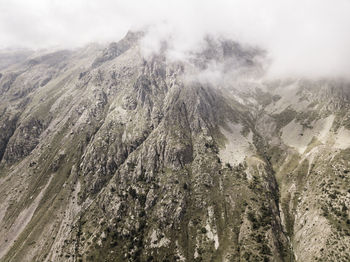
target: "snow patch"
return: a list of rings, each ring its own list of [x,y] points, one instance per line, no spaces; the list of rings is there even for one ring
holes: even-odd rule
[[[350,147],[350,130],[347,129],[343,127],[341,127],[336,136],[335,140],[335,144],[334,146],[338,149],[345,149]]]
[[[327,141],[328,135],[333,123],[335,116],[331,115],[326,118],[315,121],[312,124],[313,128],[305,128],[294,120],[282,129],[282,139],[285,144],[296,149],[300,154],[304,153],[308,145],[311,141],[313,137],[315,137],[324,144]]]
[[[278,114],[282,112],[287,108],[290,107],[297,111],[301,111],[307,108],[309,102],[305,100],[301,101],[299,95],[298,96],[299,85],[298,81],[297,81],[285,86],[281,86],[275,90],[275,94],[280,96],[281,98],[277,101],[268,105],[265,109],[268,113],[273,114]]]
[[[211,228],[211,226],[209,225],[213,224],[214,220],[214,211],[213,207],[209,206],[208,209],[208,218],[207,223],[205,227],[207,232],[206,233],[207,238],[213,241],[214,241],[214,246],[216,250],[218,249],[219,245],[219,241],[217,232],[215,228]]]
[[[227,141],[224,148],[220,149],[219,154],[220,160],[221,158],[222,163],[228,163],[232,165],[237,165],[245,160],[245,158],[250,156],[253,154],[252,145],[252,141],[253,135],[251,131],[249,133],[247,137],[244,137],[241,132],[242,132],[243,126],[240,124],[229,123],[226,128],[220,126],[220,131],[225,137]]]

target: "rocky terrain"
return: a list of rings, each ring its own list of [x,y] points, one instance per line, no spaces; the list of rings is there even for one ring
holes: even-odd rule
[[[166,49],[147,57],[143,57],[140,43],[143,33],[129,32],[122,40],[106,47],[91,45],[75,50],[50,52],[46,51],[0,54],[6,58],[0,68],[0,261],[301,261],[350,261],[350,84],[338,79],[294,79],[268,80],[263,77],[264,51],[242,46],[232,41],[207,39],[207,46],[186,61],[172,61],[167,58]],[[223,74],[219,82],[207,78],[213,65],[219,65]]]

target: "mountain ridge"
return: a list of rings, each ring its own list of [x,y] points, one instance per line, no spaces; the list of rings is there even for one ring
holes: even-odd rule
[[[169,61],[165,52],[144,58],[140,45],[141,33],[128,33],[126,37],[102,50],[98,47],[48,54],[13,65],[0,77],[0,186],[1,190],[0,217],[0,261],[314,261],[347,260],[350,255],[350,240],[348,182],[350,134],[349,127],[349,83],[338,80],[262,80],[261,52],[243,47],[232,41],[210,41],[206,50],[192,56],[190,62]],[[224,69],[219,82],[200,76],[209,70]]]

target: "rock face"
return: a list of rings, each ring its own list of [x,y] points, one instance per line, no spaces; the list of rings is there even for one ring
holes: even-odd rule
[[[139,42],[142,33],[129,33],[124,39],[103,49],[98,46],[89,46],[80,50],[28,55],[1,70],[0,93],[0,261],[348,261],[350,257],[350,190],[350,112],[349,107],[350,87],[346,82],[331,80],[314,81],[300,80],[261,81],[261,51],[245,48],[233,42],[208,40],[207,49],[192,56],[191,62],[170,62],[162,52],[146,59],[142,55]],[[221,65],[227,77],[216,85],[202,77],[214,62]]]

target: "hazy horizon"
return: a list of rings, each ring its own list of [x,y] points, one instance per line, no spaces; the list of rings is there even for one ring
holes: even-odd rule
[[[2,35],[0,42],[0,48],[26,48],[30,49],[57,48],[70,48],[79,47],[93,42],[106,43],[119,40],[130,30],[148,29],[142,45],[147,52],[156,52],[165,39],[169,44],[172,56],[177,59],[182,59],[191,51],[201,48],[204,38],[208,35],[228,38],[241,43],[259,47],[267,51],[268,57],[271,62],[270,71],[271,75],[279,76],[340,77],[349,78],[350,64],[350,15],[350,2],[345,0],[330,1],[330,0],[287,1],[268,0],[264,1],[252,0],[237,0],[233,1],[221,0],[215,2],[194,0],[190,1],[181,0],[177,1],[144,0],[119,1],[103,0],[99,1],[85,0],[36,0],[32,1],[18,0],[0,0],[0,31]]]

